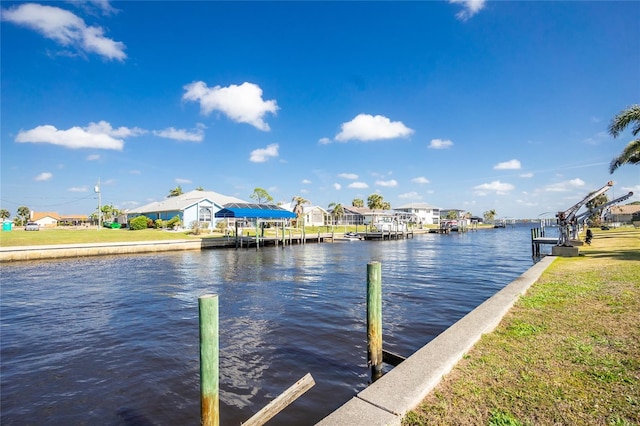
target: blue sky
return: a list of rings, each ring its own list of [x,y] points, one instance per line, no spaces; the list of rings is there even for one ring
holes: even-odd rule
[[[479,215],[493,208],[499,217],[533,218],[565,209],[611,179],[615,182],[609,199],[634,191],[633,201],[640,200],[640,167],[627,164],[610,176],[607,165],[632,138],[629,130],[615,140],[606,132],[610,120],[623,108],[640,101],[640,2],[458,1],[408,2],[128,2],[88,1],[32,3],[3,1],[1,28],[1,206],[14,214],[19,206],[65,214],[91,214],[98,204],[93,185],[101,181],[102,202],[124,210],[164,198],[179,184],[185,192],[198,187],[248,200],[256,187],[265,188],[277,202],[288,202],[297,195],[323,207],[379,193],[394,207],[418,201],[443,209],[458,208]]]

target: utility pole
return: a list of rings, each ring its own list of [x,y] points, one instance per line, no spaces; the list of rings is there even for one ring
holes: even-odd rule
[[[98,231],[101,229],[102,223],[101,200],[100,182],[100,178],[99,177],[98,183],[94,188],[94,192],[98,194]]]

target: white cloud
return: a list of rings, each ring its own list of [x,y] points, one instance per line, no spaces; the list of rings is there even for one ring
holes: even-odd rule
[[[520,177],[523,178],[531,178],[535,175],[533,173],[529,172],[528,173],[524,173],[520,174]]]
[[[334,183],[333,186],[333,188],[337,190],[341,190],[342,187],[341,184],[338,183]]]
[[[114,59],[122,61],[127,57],[124,52],[125,46],[122,42],[117,42],[104,36],[104,30],[100,27],[86,25],[83,19],[69,11],[56,7],[31,3],[27,3],[2,11],[2,20],[29,28],[58,43],[63,46],[70,46],[78,50],[98,54],[110,60]]]
[[[392,139],[402,137],[407,137],[415,131],[407,127],[401,121],[391,122],[389,118],[379,115],[374,116],[366,114],[359,114],[352,121],[341,124],[341,132],[334,138],[339,141],[357,140],[364,141],[369,141],[385,139]]]
[[[46,181],[50,180],[53,176],[53,174],[49,172],[44,172],[42,173],[41,173],[34,178],[35,181]]]
[[[279,144],[271,144],[264,148],[255,150],[251,152],[250,157],[250,161],[258,163],[262,162],[266,162],[270,157],[278,157],[279,153],[278,154]]]
[[[304,179],[300,182],[303,184],[310,184],[313,182],[307,179]]]
[[[95,161],[100,159],[100,155],[96,154],[91,154],[93,155],[88,155],[86,158],[87,161]]]
[[[366,183],[362,182],[354,182],[350,184],[346,187],[353,189],[363,189],[368,188],[368,185]]]
[[[67,190],[70,192],[79,192],[83,193],[84,192],[88,192],[88,188],[85,184],[85,186],[76,187],[72,187]]]
[[[494,192],[499,195],[503,195],[515,188],[514,185],[507,183],[503,183],[499,181],[494,181],[489,183],[485,183],[474,187],[476,191],[476,195],[485,195],[489,192]]]
[[[231,85],[227,87],[216,86],[210,89],[203,81],[197,81],[183,87],[186,92],[183,96],[183,100],[200,102],[201,114],[207,115],[216,110],[220,111],[232,120],[236,122],[249,124],[263,131],[270,131],[270,126],[262,120],[266,113],[276,114],[278,107],[275,100],[264,101],[262,97],[263,91],[258,85],[246,82],[240,85]]]
[[[358,175],[357,174],[349,173],[342,173],[338,175],[338,177],[346,179],[350,179],[353,180],[358,179]]]
[[[198,129],[194,132],[190,132],[184,129],[175,129],[174,127],[170,127],[162,130],[153,131],[153,134],[160,137],[165,138],[181,141],[196,142],[201,142],[204,137],[204,133],[202,129]]]
[[[493,169],[498,170],[516,170],[521,169],[521,165],[520,161],[516,159],[513,159],[508,161],[499,163],[494,166]]]
[[[386,187],[394,187],[398,186],[398,182],[396,180],[392,179],[391,180],[385,181],[379,180],[375,182],[376,185]]]
[[[74,149],[88,148],[103,149],[122,150],[124,143],[123,138],[131,136],[137,136],[146,132],[142,129],[121,127],[114,130],[109,123],[105,121],[101,121],[97,123],[90,123],[87,127],[83,128],[76,126],[66,130],[59,130],[55,127],[51,125],[43,125],[27,131],[20,131],[15,140],[20,143],[48,143]]]
[[[547,186],[544,190],[548,192],[566,192],[571,190],[577,188],[584,186],[585,182],[578,178],[572,180],[555,183]]]
[[[459,4],[463,5],[464,9],[456,14],[457,18],[463,21],[467,21],[469,19],[477,13],[485,6],[486,0],[449,0],[449,3],[455,4]]]
[[[433,139],[432,139],[428,147],[430,149],[445,149],[449,148],[454,145],[452,141],[451,140]]]
[[[398,197],[398,198],[403,199],[422,199],[422,195],[421,197],[417,192],[410,192],[408,193],[400,194]]]
[[[300,193],[303,193],[306,194],[310,192],[306,189],[302,189],[301,188]]]
[[[411,180],[412,182],[422,184],[427,184],[431,182],[427,179],[428,178],[423,177],[416,177]]]
[[[183,178],[176,178],[175,181],[176,183],[181,184],[191,184],[192,182],[191,180]]]
[[[328,137],[324,137],[320,139],[319,139],[318,143],[321,145],[324,145],[332,143],[331,139],[327,138]]]

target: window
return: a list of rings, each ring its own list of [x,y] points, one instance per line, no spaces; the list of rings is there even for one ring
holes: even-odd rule
[[[212,213],[211,208],[201,207],[199,210],[199,219],[197,219],[201,222],[211,222],[212,218]]]

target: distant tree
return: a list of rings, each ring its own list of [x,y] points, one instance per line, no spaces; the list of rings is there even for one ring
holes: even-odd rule
[[[341,219],[344,215],[344,207],[339,203],[330,203],[328,206],[329,209],[333,208],[332,211],[332,216],[337,219],[338,223],[341,223]]]
[[[113,220],[114,215],[116,215],[118,211],[117,209],[114,209],[113,205],[104,205],[100,207],[102,208],[101,209],[103,220],[104,221],[109,221],[109,222]]]
[[[273,198],[265,189],[258,187],[254,189],[254,191],[250,196],[250,198],[255,200],[259,204],[265,203],[267,204],[272,203],[274,199]]]
[[[390,202],[385,202],[387,201],[383,202],[382,207],[383,210],[391,210],[391,206]]]
[[[30,210],[28,207],[24,206],[20,206],[17,210],[17,216],[20,222],[20,226],[24,225],[29,219],[30,217]]]
[[[197,191],[204,191],[204,188],[200,186],[194,189]]]
[[[385,205],[385,203],[382,195],[376,193],[369,195],[369,196],[367,200],[367,205],[369,209],[374,210],[378,209],[379,210],[384,209]]]
[[[585,207],[590,210],[596,209],[601,206],[609,202],[609,200],[606,194],[600,194],[595,198],[586,203]],[[600,219],[602,211],[597,211],[590,215],[588,219],[591,224],[596,226],[600,225]],[[589,195],[593,194],[593,190]]]
[[[609,132],[615,139],[624,131],[628,125],[632,124],[632,135],[637,137],[640,132],[640,105],[635,104],[617,114],[609,125]],[[627,145],[620,155],[612,160],[610,164],[610,171],[611,175],[619,166],[626,164],[640,164],[640,139],[636,138],[627,144]]]
[[[0,209],[0,219],[5,220],[3,219],[8,219],[11,215],[9,211],[5,209]]]
[[[454,210],[449,210],[445,218],[449,220],[454,220],[458,219],[458,212]]]
[[[492,210],[486,211],[483,213],[484,221],[487,222],[491,222],[495,219],[496,213],[495,209],[490,209]]]
[[[296,216],[296,227],[298,227],[300,217],[303,217],[304,213],[304,204],[308,204],[310,202],[304,198],[300,196],[294,196],[291,201],[295,203],[293,210],[293,212]]]
[[[356,198],[352,200],[352,206],[355,207],[361,208],[364,207],[364,202],[362,199]]]
[[[168,195],[167,198],[179,196],[183,194],[183,191],[180,185],[179,185],[175,188],[170,190]]]

